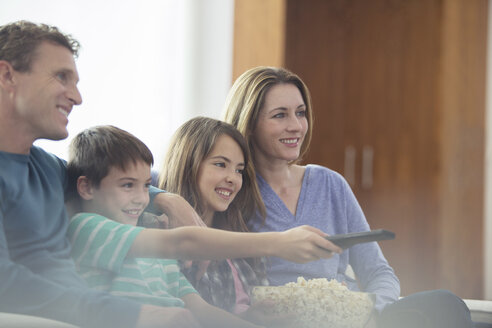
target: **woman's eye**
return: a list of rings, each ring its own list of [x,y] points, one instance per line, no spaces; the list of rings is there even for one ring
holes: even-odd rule
[[[221,162],[216,162],[218,163],[214,163],[215,166],[220,167],[225,167],[225,163]]]
[[[151,183],[147,183],[143,186],[147,189],[149,189],[151,185]]]
[[[306,115],[306,110],[302,110],[297,112],[297,116],[301,117],[305,117]]]
[[[286,115],[283,113],[279,113],[277,114],[276,114],[272,117],[275,118],[282,118]]]
[[[244,174],[244,169],[236,169],[236,173],[238,173],[242,175]]]
[[[122,187],[127,188],[132,188],[133,187],[133,183],[126,183],[122,185],[124,186]]]

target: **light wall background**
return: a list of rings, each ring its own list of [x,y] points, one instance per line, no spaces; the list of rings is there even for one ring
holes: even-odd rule
[[[35,143],[63,158],[67,158],[68,144],[72,137],[87,127],[103,124],[111,124],[129,131],[144,141],[154,154],[156,166],[160,166],[172,133],[189,118],[199,115],[218,117],[231,82],[232,70],[233,0],[72,0],[0,0],[0,25],[13,21],[24,19],[57,26],[64,32],[73,35],[82,45],[77,64],[80,77],[79,88],[83,98],[82,105],[75,107],[69,118],[69,139],[59,142],[42,140]]]

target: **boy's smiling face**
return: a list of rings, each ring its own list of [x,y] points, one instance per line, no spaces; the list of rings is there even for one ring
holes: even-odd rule
[[[96,213],[118,222],[126,224],[136,225],[139,217],[149,203],[149,187],[151,183],[151,170],[150,165],[142,161],[137,161],[136,164],[129,163],[124,171],[116,167],[111,167],[107,176],[102,179],[99,187],[92,186],[88,180],[84,190],[83,182],[78,182],[79,192],[83,200],[82,205],[84,212]],[[80,177],[79,179],[86,177]]]

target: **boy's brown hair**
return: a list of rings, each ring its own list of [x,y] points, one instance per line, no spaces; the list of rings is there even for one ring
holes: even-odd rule
[[[133,135],[126,131],[110,125],[105,125],[89,128],[77,134],[70,144],[69,149],[68,173],[69,193],[69,200],[77,195],[77,179],[81,176],[86,176],[95,187],[99,187],[102,179],[108,175],[109,171],[112,167],[116,167],[124,171],[130,163],[135,164],[140,160],[151,166],[153,165],[153,157],[151,151],[143,142]]]

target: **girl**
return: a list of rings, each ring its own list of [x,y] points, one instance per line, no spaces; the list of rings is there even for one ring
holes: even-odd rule
[[[266,206],[266,219],[256,214],[249,223],[252,231],[278,231],[301,224],[310,224],[330,234],[336,234],[369,230],[369,226],[362,211],[349,186],[341,175],[327,168],[316,165],[298,165],[302,157],[307,151],[312,133],[312,110],[309,89],[299,77],[286,69],[270,67],[256,67],[245,72],[236,80],[230,91],[225,104],[225,121],[235,126],[246,138],[252,154],[259,187]],[[377,243],[368,243],[355,246],[327,260],[320,260],[307,265],[292,264],[277,258],[271,260],[267,272],[270,284],[277,285],[296,280],[299,275],[308,278],[334,278],[347,284],[350,289],[364,291],[377,294],[375,309],[381,313],[379,324],[383,327],[471,327],[470,313],[464,303],[451,293],[443,291],[434,291],[413,295],[398,301],[400,290],[399,281],[383,255]],[[357,282],[345,274],[348,264],[352,266],[357,278]],[[375,325],[374,319],[370,325]]]
[[[173,137],[161,170],[158,187],[182,196],[192,205],[208,227],[241,232],[247,232],[247,218],[252,217],[257,210],[260,216],[265,216],[265,208],[257,187],[247,145],[242,135],[232,125],[210,118],[198,117],[190,120],[180,127]],[[260,307],[250,307],[249,291],[251,286],[267,284],[263,260],[250,258],[211,262],[201,279],[196,279],[196,266],[189,270],[184,270],[186,275],[205,300],[214,305],[254,321],[256,316],[261,315]]]

